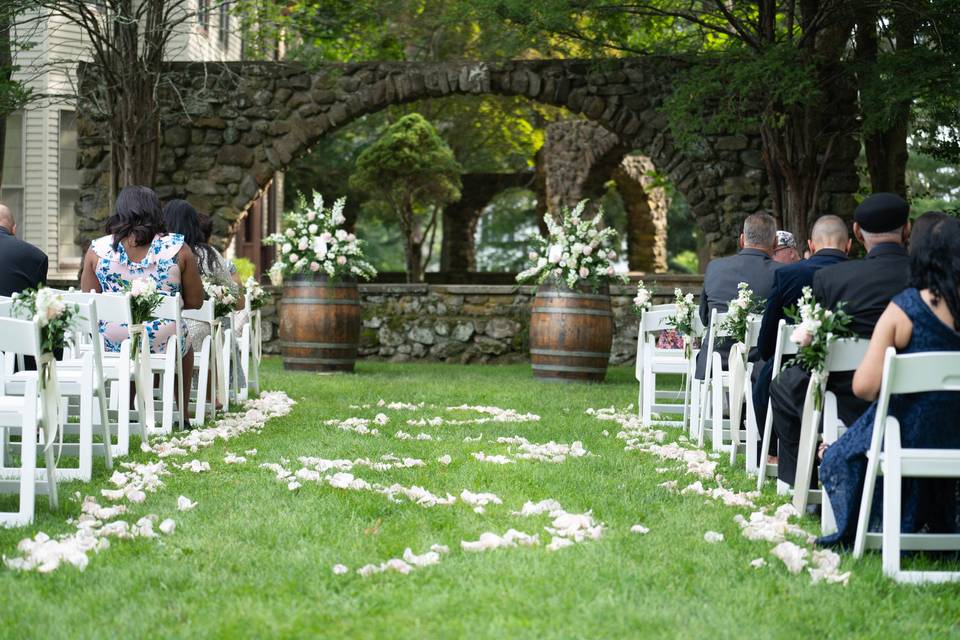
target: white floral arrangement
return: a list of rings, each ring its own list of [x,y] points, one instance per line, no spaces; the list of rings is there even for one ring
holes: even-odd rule
[[[260,284],[258,280],[251,276],[244,283],[245,296],[250,303],[250,308],[253,310],[261,309],[267,302],[267,294]]]
[[[831,343],[838,338],[848,337],[852,335],[849,325],[852,319],[843,309],[843,303],[838,304],[836,310],[825,309],[818,303],[813,295],[811,287],[805,286],[795,308],[786,309],[785,314],[797,324],[790,337],[791,341],[798,345],[798,352],[793,361],[810,373],[814,381],[814,400],[816,410],[822,410],[823,401],[820,383]]]
[[[583,213],[587,200],[579,202],[572,210],[563,211],[560,220],[549,214],[543,216],[549,232],[547,238],[538,238],[539,248],[529,253],[529,259],[534,265],[517,275],[518,282],[533,282],[539,284],[549,279],[564,283],[572,289],[581,281],[589,282],[595,289],[612,281],[627,283],[626,276],[616,274],[613,264],[618,256],[612,247],[618,233],[612,228],[601,228],[602,210],[591,219],[583,219]]]
[[[696,306],[693,293],[684,294],[680,288],[675,288],[674,292],[675,296],[674,303],[676,310],[673,316],[667,320],[667,324],[684,338],[684,351],[685,357],[689,358],[692,354],[692,350],[693,340],[698,336],[694,325],[694,321],[696,312]]]
[[[233,311],[238,300],[238,288],[231,282],[226,282],[210,278],[202,278],[203,288],[207,298],[214,301],[215,317],[224,317]]]
[[[745,342],[749,316],[762,312],[764,303],[762,299],[757,298],[746,282],[739,282],[738,287],[738,296],[729,302],[727,314],[724,320],[718,328],[720,332],[730,337],[736,342]]]
[[[634,311],[641,316],[645,312],[649,311],[652,307],[653,294],[651,290],[646,288],[644,283],[642,280],[638,282],[637,293],[633,300]]]
[[[156,281],[150,277],[143,277],[132,280],[126,290],[126,295],[130,300],[133,324],[139,325],[153,319],[155,310],[162,300],[163,294],[158,291]]]
[[[28,290],[21,293],[12,293],[12,310],[15,318],[34,320],[40,328],[41,340],[41,348],[44,354],[52,353],[63,348],[66,335],[72,327],[79,308],[75,303],[67,303],[59,293],[52,289],[42,286],[35,290]]]
[[[312,205],[308,204],[306,198],[301,194],[293,211],[284,215],[284,232],[271,235],[263,243],[278,246],[278,258],[269,271],[271,282],[277,285],[283,276],[307,274],[324,275],[335,281],[347,278],[370,279],[377,275],[376,269],[364,259],[361,241],[341,227],[346,221],[343,211],[345,204],[345,198],[338,199],[331,208],[325,210],[322,196],[314,191]]]

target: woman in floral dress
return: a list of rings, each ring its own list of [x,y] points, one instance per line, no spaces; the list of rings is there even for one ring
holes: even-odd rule
[[[81,278],[81,290],[112,293],[126,293],[134,280],[146,277],[154,280],[158,291],[167,295],[180,293],[184,308],[191,309],[199,308],[203,300],[203,290],[196,259],[191,249],[184,244],[182,236],[165,233],[160,200],[150,188],[139,186],[131,186],[123,189],[117,198],[115,210],[106,225],[107,235],[93,241],[85,256]],[[163,351],[169,338],[178,332],[173,321],[155,320],[145,323],[152,353],[159,353]],[[100,323],[106,351],[119,352],[121,342],[129,336],[128,327],[122,323]],[[193,364],[193,350],[183,350],[184,386],[189,387]],[[185,332],[181,331],[181,347],[185,347]]]

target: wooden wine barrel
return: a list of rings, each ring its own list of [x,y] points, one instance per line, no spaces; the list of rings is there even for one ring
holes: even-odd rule
[[[362,321],[361,302],[356,282],[329,282],[325,276],[312,277],[298,276],[284,282],[280,322],[281,347],[285,369],[328,372],[352,372],[356,361]]]
[[[572,290],[561,284],[545,283],[538,288],[532,309],[530,328],[530,352],[534,377],[545,380],[568,382],[599,382],[604,380],[610,355],[613,331],[613,320],[608,287],[596,292],[586,283]]]

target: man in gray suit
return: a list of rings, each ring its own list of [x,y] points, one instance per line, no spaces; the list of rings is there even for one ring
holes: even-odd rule
[[[772,260],[771,255],[776,247],[777,233],[776,223],[773,217],[764,213],[755,213],[745,219],[739,241],[740,251],[735,255],[714,260],[709,263],[705,275],[699,310],[700,319],[708,330],[711,311],[726,312],[729,301],[737,297],[739,282],[746,282],[758,299],[765,299],[770,295],[774,281],[774,271],[783,265]],[[706,337],[697,358],[696,377],[703,380],[706,370]],[[720,340],[714,347],[715,352],[720,354],[725,364],[731,344],[726,340]]]

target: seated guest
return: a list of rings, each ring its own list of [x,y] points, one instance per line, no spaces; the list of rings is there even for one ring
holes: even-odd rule
[[[765,421],[769,390],[779,321],[786,318],[785,309],[795,307],[804,287],[812,285],[815,273],[820,269],[846,260],[852,244],[844,220],[834,215],[820,216],[813,226],[810,238],[807,242],[811,257],[794,264],[786,265],[775,271],[774,282],[771,292],[767,299],[758,340],[759,359],[763,362],[754,384],[754,404],[758,426],[762,429]]]
[[[817,540],[821,544],[844,544],[852,541],[856,531],[867,462],[875,419],[876,402],[881,386],[885,350],[892,345],[900,353],[919,353],[935,351],[960,351],[960,221],[949,219],[939,222],[924,234],[925,250],[911,255],[909,288],[896,296],[882,314],[873,332],[868,351],[853,379],[853,391],[860,399],[874,403],[835,443],[827,447],[820,469],[820,478],[829,496],[838,528],[836,533]],[[932,392],[892,396],[888,414],[896,417],[900,424],[902,447],[960,449],[960,430],[955,427],[960,411],[960,392]],[[904,479],[902,487],[901,533],[914,533],[924,529],[931,533],[952,533],[956,531],[956,481],[952,479]],[[878,482],[872,514],[880,515],[882,484]]]
[[[739,282],[746,282],[757,297],[764,300],[772,290],[774,271],[782,265],[771,260],[770,256],[774,250],[776,242],[776,224],[772,216],[764,213],[756,213],[747,217],[743,224],[743,230],[739,239],[740,251],[735,255],[717,259],[710,262],[706,270],[699,311],[701,321],[707,329],[712,309],[725,313],[729,302],[737,297]],[[704,379],[706,370],[706,348],[702,348],[697,357],[696,375],[697,379]],[[727,341],[721,341],[713,347],[722,357],[725,363],[731,344]]]
[[[212,231],[212,224],[207,224],[209,217],[200,215],[190,203],[181,199],[175,199],[166,203],[163,212],[164,225],[168,232],[180,234],[196,256],[201,277],[210,278],[223,283],[234,282],[242,294],[243,287],[236,272],[236,268],[231,262],[224,259],[216,249],[208,244],[210,235],[206,231],[205,227]],[[200,351],[205,337],[210,335],[210,325],[201,321],[186,320],[190,343],[195,353]],[[241,310],[244,306],[243,296],[239,295],[236,309]]]
[[[840,302],[844,302],[844,309],[852,318],[850,328],[858,337],[869,338],[880,316],[893,297],[907,286],[909,275],[909,259],[904,246],[910,233],[909,205],[896,194],[878,193],[867,197],[854,211],[854,234],[868,251],[866,259],[845,261],[820,269],[813,276],[813,295],[824,308],[835,309]],[[778,439],[778,478],[792,486],[795,476],[803,407],[809,379],[809,373],[796,365],[783,370],[770,384],[770,395],[774,429]],[[852,376],[848,374],[834,374],[829,377],[828,388],[837,395],[839,417],[846,424],[852,424],[869,405],[852,394]]]
[[[117,197],[114,214],[107,220],[107,235],[93,241],[84,259],[80,288],[85,291],[125,293],[134,279],[150,278],[155,281],[158,291],[167,295],[181,294],[184,308],[195,309],[201,306],[203,299],[203,289],[195,255],[180,234],[168,234],[164,227],[160,200],[150,188],[139,186],[127,186]],[[154,320],[145,323],[152,353],[159,353],[164,350],[168,339],[178,331],[173,321]],[[129,334],[127,326],[119,323],[101,323],[101,331],[107,351],[119,351],[121,343]],[[186,348],[185,340],[181,339],[183,358],[184,388],[189,391],[193,366],[193,351]]]
[[[796,241],[794,236],[791,232],[778,229],[776,247],[771,257],[776,262],[783,264],[792,264],[797,262],[801,259],[797,249]]]
[[[46,282],[48,267],[48,258],[40,249],[16,237],[16,223],[13,215],[8,207],[0,203],[0,295],[8,297],[15,293],[19,293],[29,289],[35,289]]]

